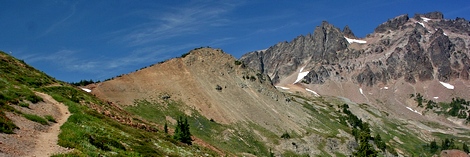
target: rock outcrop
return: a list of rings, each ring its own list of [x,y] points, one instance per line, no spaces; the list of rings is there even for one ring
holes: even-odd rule
[[[314,34],[311,34],[299,36],[290,42],[281,42],[271,47],[264,51],[257,51],[245,54],[240,59],[247,65],[257,70],[259,70],[273,78],[273,83],[277,83],[280,81],[276,78],[282,79],[292,72],[297,70],[301,65],[308,64],[325,63],[323,64],[337,63],[343,55],[337,53],[344,50],[350,45],[340,30],[332,25],[324,21],[320,26],[316,27]]]
[[[409,19],[408,15],[406,13],[405,15],[401,15],[392,19],[390,19],[384,23],[378,26],[375,30],[376,33],[383,33],[390,30],[397,30],[405,24]]]
[[[468,34],[469,22],[463,19],[451,20],[443,19],[444,15],[438,11],[424,14],[416,14],[414,18],[410,19],[407,14],[398,16],[378,26],[373,33],[364,39],[357,39],[350,28],[346,25],[343,31],[324,21],[321,25],[316,27],[313,34],[299,36],[290,42],[281,42],[265,50],[245,54],[241,58],[247,65],[272,77],[275,84],[296,73],[303,67],[309,71],[302,82],[308,84],[323,84],[326,80],[343,81],[351,80],[360,85],[371,86],[379,84],[386,84],[392,80],[403,78],[406,82],[413,84],[417,82],[436,80],[446,82],[456,79],[469,79],[469,52],[470,38]],[[354,39],[362,42],[349,41],[345,38]]]
[[[350,38],[351,38],[355,39],[356,37],[352,31],[347,24],[343,29],[343,32],[341,33],[343,33],[345,37]]]

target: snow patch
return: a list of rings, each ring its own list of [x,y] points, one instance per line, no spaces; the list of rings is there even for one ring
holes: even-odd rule
[[[291,88],[279,86],[275,86],[276,88],[280,88],[286,90],[290,89]]]
[[[448,83],[442,82],[440,80],[440,84],[449,89],[454,89],[454,86]]]
[[[433,97],[434,99],[438,99],[440,97]]]
[[[444,31],[443,34],[443,35],[448,36]]]
[[[425,22],[427,22],[431,20],[431,19],[425,17],[421,17],[421,19]]]
[[[345,37],[344,37],[348,42],[348,43],[352,44],[350,43],[355,43],[364,44],[368,42],[364,40],[352,39]]]
[[[388,90],[390,88],[386,86],[382,88],[379,89],[383,89]]]
[[[363,95],[364,95],[363,92],[362,88],[359,88],[360,93]]]
[[[84,91],[85,91],[89,93],[91,92],[91,90],[86,88],[83,88],[79,87]]]
[[[418,114],[422,115],[422,114],[418,112],[419,111],[413,109],[409,107],[406,107],[407,109]]]
[[[257,52],[264,52],[268,49],[263,49],[261,50],[257,50]]]
[[[305,66],[301,68],[298,75],[296,81],[292,84],[294,84],[298,82],[304,78],[309,72],[310,71],[302,72],[305,67]]]
[[[314,91],[307,88],[304,89],[307,90],[307,91],[312,93],[317,97],[321,96],[320,95]]]
[[[420,22],[416,22],[419,24],[423,26],[424,27],[425,27],[424,23]]]

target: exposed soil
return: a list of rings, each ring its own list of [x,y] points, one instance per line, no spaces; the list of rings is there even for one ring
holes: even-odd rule
[[[135,99],[158,100],[167,95],[173,100],[181,101],[190,108],[194,109],[209,119],[213,119],[219,123],[224,124],[229,124],[241,122],[252,122],[281,135],[285,128],[289,128],[299,133],[303,130],[303,126],[307,125],[306,118],[308,115],[300,105],[294,105],[286,100],[285,95],[277,91],[268,80],[267,76],[263,77],[254,70],[235,64],[235,58],[218,50],[203,48],[192,52],[184,58],[176,58],[111,80],[86,87],[92,90],[91,93],[102,99],[109,101],[122,106],[133,105]],[[216,89],[217,85],[222,88]]]
[[[42,117],[46,115],[51,115],[58,123],[54,123],[50,122],[49,125],[43,125],[29,120],[18,114],[6,112],[6,115],[21,129],[15,130],[15,134],[0,134],[0,156],[10,157],[11,156],[35,156],[39,157],[46,156],[50,156],[54,154],[70,152],[70,149],[64,148],[57,144],[61,126],[65,123],[70,115],[67,106],[54,100],[51,96],[41,93],[35,93],[44,99],[44,101],[36,104],[30,104],[30,109],[14,106],[14,107],[24,113],[37,115]]]

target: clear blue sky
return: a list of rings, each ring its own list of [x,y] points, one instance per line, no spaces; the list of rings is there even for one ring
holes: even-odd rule
[[[466,0],[445,1],[441,0],[354,0],[299,0],[295,1],[279,0],[235,0],[231,1],[221,0],[168,1],[160,0],[137,1],[125,0],[9,0],[0,0],[0,50],[8,53],[60,80],[74,82],[84,79],[103,80],[120,74],[124,74],[167,59],[179,56],[197,47],[206,46],[220,48],[238,58],[246,52],[267,48],[279,42],[290,41],[297,36],[312,33],[315,27],[325,20],[342,29],[345,25],[349,25],[355,34],[360,37],[373,32],[375,27],[389,19],[402,14],[408,14],[412,17],[416,13],[424,13],[434,11],[440,11],[444,13],[445,18],[452,19],[459,17],[470,19],[470,1]]]

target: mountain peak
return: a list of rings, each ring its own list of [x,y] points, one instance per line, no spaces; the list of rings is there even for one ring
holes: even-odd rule
[[[355,39],[356,37],[348,25],[346,25],[343,29],[343,33],[345,37]]]
[[[439,12],[433,12],[422,14],[416,14],[419,18],[409,19],[408,15],[404,14],[388,20],[377,27],[374,33],[360,40],[361,44],[348,44],[345,38],[352,38],[353,34],[348,25],[342,31],[325,21],[317,26],[312,36],[298,37],[288,44],[279,44],[270,48],[264,53],[244,55],[241,59],[250,67],[263,67],[263,73],[270,75],[276,85],[281,86],[294,83],[311,89],[315,88],[324,94],[339,95],[331,90],[322,90],[322,85],[329,85],[338,86],[338,91],[346,91],[345,87],[352,88],[356,85],[360,87],[369,88],[394,84],[401,81],[406,83],[410,86],[420,86],[435,81],[439,82],[468,81],[470,63],[468,46],[470,27],[470,23],[464,19],[448,20],[442,20],[443,14]],[[357,101],[368,101],[353,94],[349,97],[350,93],[340,93]],[[300,75],[307,71],[308,75]],[[443,94],[441,98],[445,99]]]
[[[398,16],[394,18],[390,19],[387,21],[378,26],[375,30],[376,33],[383,33],[389,30],[396,30],[400,28],[400,26],[404,25],[409,19],[408,14],[405,14]]]
[[[415,16],[415,18],[419,17],[423,17],[431,19],[444,19],[444,17],[443,13],[436,11],[432,12],[431,12],[423,14],[415,14],[414,18]]]

